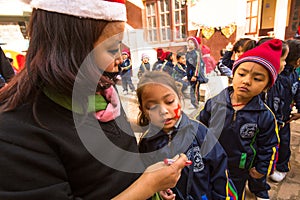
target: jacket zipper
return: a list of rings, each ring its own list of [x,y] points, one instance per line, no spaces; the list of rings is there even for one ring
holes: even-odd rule
[[[172,137],[170,133],[168,136],[168,145],[170,148],[171,144]]]
[[[232,122],[235,122],[236,118],[237,112],[238,111],[234,110]]]

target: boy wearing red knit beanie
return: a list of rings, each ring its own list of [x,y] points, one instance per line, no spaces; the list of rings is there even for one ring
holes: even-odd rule
[[[282,48],[282,41],[277,39],[273,39],[244,53],[233,65],[233,85],[223,90],[216,96],[207,101],[204,108],[196,118],[209,127],[210,133],[216,136],[228,155],[228,164],[230,176],[236,186],[238,194],[238,199],[245,199],[245,186],[247,179],[249,183],[249,189],[256,195],[257,199],[269,199],[268,191],[270,188],[266,181],[266,177],[271,173],[274,168],[274,160],[279,141],[276,120],[273,114],[260,98],[260,93],[269,89],[274,83],[277,77],[280,67],[280,60]]]

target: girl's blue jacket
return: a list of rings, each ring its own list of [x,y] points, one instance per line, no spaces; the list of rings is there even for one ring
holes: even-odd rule
[[[172,75],[175,80],[178,81],[182,81],[182,80],[186,75],[187,77],[186,69],[186,65],[185,65],[181,63],[177,63],[174,68],[173,75]]]
[[[122,77],[131,77],[132,75],[132,67],[131,60],[129,59],[127,59],[123,61],[120,65],[120,66],[122,70],[120,73]]]
[[[229,169],[241,168],[242,169],[249,169],[253,167],[262,174],[270,174],[274,168],[274,161],[279,141],[277,124],[274,115],[264,103],[260,97],[258,96],[253,97],[251,101],[240,110],[236,111],[233,109],[230,98],[230,94],[234,91],[232,87],[228,87],[222,91],[216,96],[207,101],[204,108],[196,118],[209,127],[218,139],[228,156],[228,165]]]
[[[227,168],[227,157],[222,147],[212,134],[207,134],[207,129],[203,124],[189,118],[183,113],[179,123],[174,130],[168,134],[163,132],[157,127],[150,125],[149,129],[145,132],[139,144],[139,151],[144,154],[141,154],[143,162],[148,166],[155,163],[163,160],[166,158],[171,158],[180,153],[185,153],[187,156],[193,163],[192,165],[184,168],[181,176],[176,186],[173,190],[176,194],[176,199],[188,199],[199,200],[212,199],[216,200],[225,199],[236,199],[232,196],[235,192],[235,188],[228,177]]]

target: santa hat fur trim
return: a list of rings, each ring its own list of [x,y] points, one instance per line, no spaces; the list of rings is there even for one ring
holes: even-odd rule
[[[124,0],[22,0],[26,3],[30,4],[33,8],[45,10],[74,16],[86,18],[99,19],[110,21],[126,21],[126,9]]]

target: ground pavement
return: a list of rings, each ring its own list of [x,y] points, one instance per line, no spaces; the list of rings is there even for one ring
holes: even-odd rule
[[[270,180],[268,181],[271,187],[270,193],[270,200],[300,200],[300,120],[291,123],[291,149],[292,153],[290,163],[291,161],[291,171],[288,173],[286,178],[280,183],[275,183]],[[139,109],[137,105],[136,95],[134,93],[130,93],[126,95],[122,95],[122,89],[120,85],[116,85],[120,94],[121,101],[125,111],[130,120],[136,122],[136,116],[138,116]],[[190,100],[185,98],[183,108],[184,112],[191,117],[195,115],[198,111],[194,109],[190,106]],[[247,200],[255,200],[255,197],[247,191]],[[137,138],[139,138],[141,132],[137,131],[136,134]],[[205,104],[202,101],[201,105]]]

